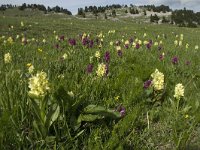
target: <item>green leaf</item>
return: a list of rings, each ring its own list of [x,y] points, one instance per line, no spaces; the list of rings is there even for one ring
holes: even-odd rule
[[[85,108],[84,109],[84,113],[86,114],[90,114],[99,115],[115,119],[120,118],[121,118],[121,114],[118,112],[114,110],[106,109],[105,107],[94,105],[89,105]]]
[[[60,109],[59,105],[56,104],[52,106],[47,115],[46,118],[45,126],[49,129],[53,122],[55,122],[55,121],[58,117],[60,113]]]
[[[185,113],[186,113],[193,107],[189,106],[186,106],[182,111]]]
[[[146,95],[149,96],[153,93],[153,88],[149,88],[145,90]]]
[[[33,125],[37,132],[39,133],[42,138],[43,135],[41,129],[41,127],[40,129],[36,121],[34,119],[33,124]]]
[[[83,122],[81,121],[92,122],[98,119],[102,119],[105,117],[100,115],[84,114],[86,115],[81,114],[78,118],[78,123],[79,123]]]
[[[45,139],[45,140],[47,143],[51,143],[55,141],[56,137],[54,136],[47,136]]]
[[[73,98],[69,96],[67,92],[64,88],[63,86],[60,86],[56,91],[54,94],[54,96],[60,105],[61,107],[63,104],[64,102],[64,104],[67,108],[69,110],[73,103]]]
[[[36,117],[37,121],[38,121],[42,124],[44,124],[44,118],[42,118],[41,114],[40,116],[41,112],[41,109],[40,109],[38,104],[37,103],[34,99],[30,98],[31,100],[31,104],[33,108],[35,113],[34,113]]]

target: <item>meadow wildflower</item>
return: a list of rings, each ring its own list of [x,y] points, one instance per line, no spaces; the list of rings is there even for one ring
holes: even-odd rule
[[[12,55],[11,57],[10,53],[6,53],[4,56],[4,62],[7,63],[11,63],[12,59]]]
[[[189,44],[187,42],[186,47],[187,50],[189,48]]]
[[[137,49],[141,48],[140,47],[140,44],[138,42],[135,47]]]
[[[46,39],[42,39],[44,40],[41,42],[46,43]]]
[[[113,46],[113,41],[111,41],[110,44],[110,46]]]
[[[105,63],[106,61],[108,63],[110,60],[110,52],[108,51],[107,50],[104,56]]]
[[[185,61],[187,62],[184,64],[189,65],[192,63],[190,61]]]
[[[178,100],[182,97],[184,96],[184,86],[180,83],[176,85],[175,88],[175,92],[174,97]]]
[[[23,45],[27,44],[27,39],[24,37],[23,36],[21,41]]]
[[[125,107],[124,107],[120,105],[119,107],[118,105],[117,111],[120,112],[121,117],[124,117],[126,115],[126,111]]]
[[[143,88],[146,89],[150,87],[152,83],[152,80],[148,80],[144,82]]]
[[[147,43],[149,44],[146,44],[147,49],[151,49],[152,44],[151,43]]]
[[[178,57],[176,56],[172,58],[172,63],[174,64],[178,64]]]
[[[65,60],[66,60],[68,56],[66,53],[61,57]]]
[[[28,81],[29,86],[28,87],[30,88],[29,95],[32,96],[36,97],[45,96],[47,92],[48,91],[50,90],[49,85],[47,78],[47,74],[46,73],[42,71],[43,72],[38,72],[34,77],[33,75],[30,79],[29,77],[29,83]]]
[[[174,43],[175,46],[178,46],[178,40],[175,40]]]
[[[33,73],[34,69],[34,66],[32,64],[29,68],[28,66],[28,71],[30,74]]]
[[[68,91],[67,93],[70,97],[74,97],[74,93],[72,91]]]
[[[118,51],[121,50],[121,46],[116,46],[116,50]]]
[[[106,71],[107,69],[105,64],[104,63],[100,63],[102,64],[99,64],[96,72],[98,77],[104,77],[102,76],[106,75]]]
[[[75,46],[76,44],[76,40],[74,39],[69,39],[69,43],[71,46]]]
[[[91,40],[89,42],[89,47],[92,48],[94,44],[94,42],[95,41]]]
[[[149,42],[145,40],[143,43],[145,45],[149,43]]]
[[[183,39],[184,35],[182,33],[180,36],[180,40],[183,41]]]
[[[64,39],[64,35],[63,35],[61,36],[60,37],[60,41],[64,41],[65,37]]]
[[[93,56],[91,56],[89,58],[91,64],[93,61]]]
[[[179,41],[179,46],[182,46],[182,41]]]
[[[100,55],[101,56],[99,51],[96,51],[95,56],[97,59],[100,59]]]
[[[14,38],[10,37],[6,40],[11,44],[13,44],[13,39]]]
[[[162,53],[159,57],[159,58],[161,61],[164,60],[165,53]]]
[[[40,48],[38,48],[38,51],[40,52],[44,51]]]
[[[160,70],[156,69],[154,73],[151,74],[152,79],[153,77],[152,84],[153,86],[156,91],[158,91],[164,89],[164,74],[158,71]]]
[[[90,63],[87,67],[87,73],[92,73],[93,69],[93,65],[91,64]]]
[[[24,24],[21,20],[21,27],[25,26],[24,25]]]
[[[120,50],[118,50],[117,53],[119,57],[122,57],[122,51]]]
[[[113,98],[116,99],[114,100],[118,101],[120,96],[117,96]]]
[[[197,45],[195,45],[195,50],[199,49],[199,46]]]
[[[129,40],[126,40],[125,43],[125,45],[129,45],[130,44]]]
[[[156,42],[155,41],[154,46],[158,46],[158,42]]]

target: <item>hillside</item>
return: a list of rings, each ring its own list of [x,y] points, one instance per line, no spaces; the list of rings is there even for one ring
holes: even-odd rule
[[[0,149],[5,150],[26,149],[69,150],[108,150],[157,149],[162,150],[183,149],[200,149],[200,67],[200,32],[199,28],[178,27],[174,25],[165,24],[149,23],[150,11],[146,10],[146,15],[142,14],[144,9],[138,8],[139,14],[133,15],[125,12],[125,8],[116,8],[115,11],[107,9],[108,19],[101,13],[102,17],[96,19],[91,12],[86,12],[86,17],[69,15],[64,13],[46,12],[36,9],[27,8],[23,10],[12,8],[0,12],[0,91]],[[167,13],[159,13],[158,15],[171,15]]]

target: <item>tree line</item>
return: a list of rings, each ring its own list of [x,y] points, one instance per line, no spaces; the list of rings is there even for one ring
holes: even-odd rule
[[[143,5],[145,6],[140,6],[138,7],[143,8],[149,11],[158,12],[158,13],[163,12],[163,13],[170,12],[173,10],[169,8],[171,7],[163,5],[158,6],[152,5]]]
[[[67,9],[63,9],[65,8],[57,6],[53,7],[49,7],[48,5],[47,9],[44,5],[38,4],[28,4],[24,3],[20,6],[12,5],[11,4],[1,5],[0,10],[1,11],[5,11],[7,9],[14,8],[18,7],[20,11],[21,10],[22,11],[26,9],[30,9],[34,10],[37,9],[46,13],[49,12],[63,13],[65,14],[72,15],[72,13]]]
[[[178,10],[173,11],[171,16],[171,20],[173,24],[175,24],[181,27],[197,27],[197,25],[200,25],[200,12],[195,13],[193,10],[187,10],[185,7],[184,9]]]

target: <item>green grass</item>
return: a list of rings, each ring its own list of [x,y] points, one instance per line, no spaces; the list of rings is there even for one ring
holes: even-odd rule
[[[174,26],[146,24],[137,24],[134,20],[124,19],[117,21],[89,19],[78,19],[72,16],[53,14],[47,16],[39,12],[35,12],[32,16],[27,12],[23,13],[16,10],[7,10],[4,14],[0,14],[0,77],[1,81],[0,88],[0,149],[200,149],[200,125],[199,111],[200,85],[199,79],[200,75],[200,49],[195,50],[195,45],[199,45],[200,29],[178,28]],[[28,96],[29,89],[28,82],[31,76],[28,72],[27,63],[31,63],[35,68],[33,75],[40,71],[46,72],[50,86],[50,91],[43,100],[36,101]],[[143,84],[146,80],[150,79],[152,74],[156,68],[165,75],[165,93],[162,99],[158,100],[159,105],[147,102],[149,96],[145,95]],[[123,40],[128,40],[131,38],[137,38],[143,41],[152,39],[155,42],[163,41],[162,50],[158,51],[158,46],[153,46],[149,51],[144,44],[138,49],[131,46],[127,49],[124,48],[124,41],[121,45],[123,53],[121,59],[117,54],[116,47],[110,45],[110,41]],[[93,121],[83,120],[80,125],[76,122],[79,115],[87,115],[87,110],[83,109],[89,105],[98,105],[112,110],[121,105],[126,108],[126,115],[120,119],[111,117],[112,113],[102,111],[97,113],[95,108],[95,113],[100,118],[95,120],[95,115],[91,114]],[[90,39],[102,39],[97,37],[101,32],[105,36],[103,40],[102,49],[95,43],[93,48],[88,48],[82,45],[79,35],[85,33],[90,34]],[[96,72],[99,63],[104,61],[104,55],[106,51],[110,51],[109,75],[98,79]],[[184,96],[181,100],[177,109],[177,100],[173,97],[174,93],[174,88],[177,83],[182,83],[185,88]],[[174,40],[179,39],[174,36],[184,34],[183,46],[174,46]],[[12,63],[4,64],[4,54],[9,52],[12,57]],[[55,118],[52,123],[48,126],[43,123],[50,118],[46,115],[52,111],[54,112],[50,119]],[[94,65],[92,74],[86,72],[87,65],[91,63]],[[71,38],[75,38],[77,43],[75,46],[70,46],[67,40]],[[26,45],[22,45],[21,40],[23,36],[30,40]],[[174,56],[178,56],[179,61],[175,66],[171,61]],[[101,52],[101,57],[99,61],[94,57],[97,50]],[[65,37],[65,41],[59,41],[55,39],[56,35]],[[4,43],[9,37],[13,37],[14,43]],[[165,57],[163,61],[159,61],[159,55],[165,52]],[[59,59],[66,53],[68,56],[66,60]],[[108,30],[116,30],[115,34],[108,34]],[[75,97],[71,97],[66,93],[72,91]],[[186,43],[189,43],[189,49],[185,48]],[[54,48],[56,44],[59,44],[59,49]],[[93,62],[90,62],[90,56],[93,56]],[[185,65],[186,61],[190,61],[190,65]],[[24,28],[19,24],[24,21]],[[143,37],[144,33],[147,33],[147,37]],[[44,50],[39,53],[38,48]],[[18,34],[20,39],[15,39]],[[41,42],[46,38],[46,43]],[[55,111],[58,106],[60,111]],[[33,37],[37,41],[31,41]],[[8,28],[13,25],[13,29]],[[159,34],[161,38],[156,38]],[[63,78],[58,77],[63,74]],[[115,96],[119,96],[118,100]]]

